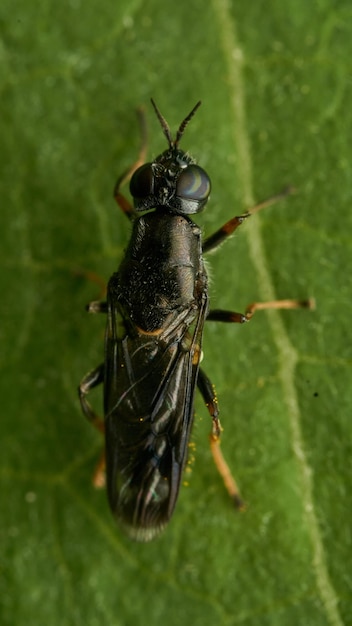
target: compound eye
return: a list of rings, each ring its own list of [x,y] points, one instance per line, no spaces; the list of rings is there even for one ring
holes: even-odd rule
[[[135,171],[131,179],[130,184],[130,190],[132,197],[141,199],[145,198],[154,193],[154,175],[151,163],[146,163]]]
[[[182,199],[204,201],[208,198],[211,188],[211,182],[206,172],[202,168],[195,164],[191,164],[183,171],[181,173],[177,180],[176,187],[176,195]]]

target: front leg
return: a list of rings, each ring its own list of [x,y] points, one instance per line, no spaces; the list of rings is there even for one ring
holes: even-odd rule
[[[226,239],[233,234],[238,227],[249,217],[255,213],[281,200],[294,191],[293,187],[287,187],[277,194],[251,208],[245,213],[239,216],[236,216],[227,221],[223,226],[204,240],[202,248],[204,253],[214,250],[220,246],[223,242]]]
[[[133,207],[127,198],[122,194],[120,190],[123,185],[129,182],[132,176],[137,169],[145,163],[148,142],[147,137],[147,129],[144,109],[141,107],[137,109],[137,113],[141,134],[141,143],[138,156],[135,162],[120,175],[115,185],[114,192],[114,198],[120,208],[129,220],[132,220],[135,215],[135,212]]]

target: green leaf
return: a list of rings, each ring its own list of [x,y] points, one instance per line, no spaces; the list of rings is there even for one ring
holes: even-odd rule
[[[167,624],[267,626],[309,624],[316,626],[351,624],[351,383],[351,150],[352,124],[351,107],[352,9],[349,1],[231,2],[227,0],[162,2],[29,2],[3,0],[1,7],[1,268],[1,495],[0,620],[2,625],[110,624],[116,626]],[[244,327],[209,323],[204,334],[204,367],[217,387],[223,427],[223,449],[249,507],[242,515],[234,512],[212,463],[207,440],[211,419],[199,398],[193,435],[197,452],[172,521],[162,537],[149,545],[132,544],[114,524],[103,492],[95,491],[90,480],[103,443],[81,416],[76,388],[83,375],[102,360],[104,319],[85,315],[84,304],[100,294],[81,274],[90,271],[107,278],[117,267],[128,239],[129,225],[113,204],[112,189],[117,176],[134,160],[139,144],[135,108],[146,106],[150,136],[150,157],[165,149],[165,140],[148,101],[152,95],[174,130],[199,98],[203,103],[182,141],[211,176],[213,186],[211,202],[198,221],[207,233],[289,183],[297,188],[297,194],[253,217],[210,259],[212,306],[243,311],[249,302],[277,298],[316,297],[317,311],[260,312]],[[93,402],[100,407],[99,392]]]

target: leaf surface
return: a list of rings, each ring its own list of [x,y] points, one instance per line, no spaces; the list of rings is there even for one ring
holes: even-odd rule
[[[167,624],[266,626],[308,624],[316,626],[351,624],[351,425],[351,272],[351,108],[352,8],[348,1],[236,3],[223,0],[159,3],[154,0],[89,3],[45,0],[38,4],[4,1],[0,9],[2,27],[1,58],[1,310],[1,512],[0,617],[2,625],[108,624],[112,625]],[[209,255],[212,306],[243,311],[249,302],[275,298],[316,297],[317,310],[258,313],[246,327],[208,323],[205,333],[203,365],[218,391],[223,428],[223,449],[249,506],[244,514],[234,512],[212,463],[207,442],[211,422],[200,398],[197,402],[194,433],[195,457],[173,519],[162,538],[146,546],[129,542],[113,524],[104,493],[93,490],[90,480],[103,443],[81,416],[76,390],[81,377],[103,359],[103,316],[87,317],[83,305],[99,296],[99,289],[85,280],[82,273],[92,271],[106,278],[116,269],[129,236],[129,225],[113,204],[112,191],[116,178],[136,157],[139,141],[135,107],[145,105],[149,129],[149,159],[165,149],[165,140],[148,101],[153,97],[174,130],[199,98],[203,103],[181,141],[212,178],[212,199],[198,221],[209,235],[232,216],[292,183],[298,193],[248,220],[216,254]],[[102,402],[98,391],[93,400],[98,408]]]

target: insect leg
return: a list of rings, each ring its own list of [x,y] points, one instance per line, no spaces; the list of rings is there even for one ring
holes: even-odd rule
[[[91,301],[86,307],[87,311],[90,313],[95,313],[93,314],[100,313],[107,313],[108,311],[108,306],[106,301]],[[106,287],[104,284],[104,290],[106,293]]]
[[[96,415],[90,403],[87,401],[86,396],[89,392],[92,389],[103,382],[104,376],[104,364],[101,364],[96,368],[85,376],[81,382],[78,392],[83,413],[92,424],[96,428],[101,432],[104,433],[104,420]],[[106,465],[105,450],[104,448],[96,467],[93,476],[93,485],[97,488],[101,488],[105,486],[105,471]]]
[[[249,212],[240,216],[236,216],[224,224],[221,228],[211,235],[204,240],[202,247],[203,254],[216,249],[223,241],[227,238],[250,216]]]
[[[202,395],[213,422],[212,430],[210,436],[210,444],[211,450],[216,467],[223,480],[228,493],[238,509],[243,510],[245,506],[240,494],[238,487],[229,467],[221,451],[220,440],[221,427],[219,419],[219,412],[217,399],[215,389],[210,380],[201,368],[198,375],[198,387]]]
[[[313,298],[304,300],[288,299],[265,302],[256,302],[252,303],[247,306],[244,314],[220,309],[210,310],[207,316],[207,321],[215,321],[229,323],[244,323],[250,320],[256,311],[272,309],[288,309],[307,308],[311,310],[315,308],[315,302]]]
[[[260,210],[269,206],[281,200],[294,191],[292,187],[287,187],[281,192],[262,202],[249,209],[247,212],[239,216],[233,217],[214,233],[207,238],[205,240],[202,247],[203,253],[206,253],[217,248],[227,238],[234,233],[237,228],[249,217]]]
[[[120,191],[120,189],[124,184],[129,182],[134,172],[145,162],[147,149],[147,128],[144,110],[141,106],[137,110],[137,115],[141,133],[141,143],[137,160],[120,175],[115,185],[114,192],[114,197],[117,203],[125,215],[131,220],[135,214],[134,209],[131,204]]]
[[[104,423],[103,419],[97,416],[91,405],[86,398],[87,394],[95,387],[103,382],[104,378],[104,364],[100,364],[98,367],[91,371],[84,377],[79,386],[78,390],[82,411],[87,418],[100,432],[104,432]]]

